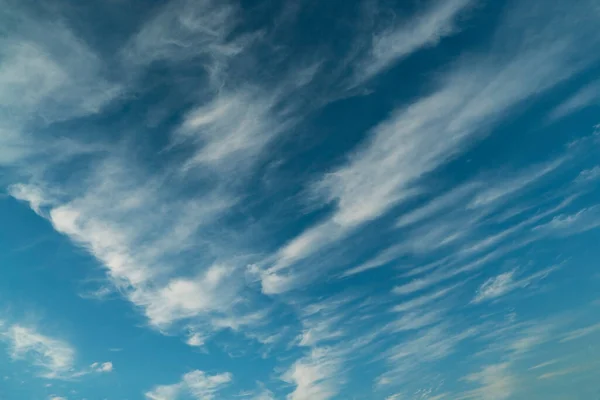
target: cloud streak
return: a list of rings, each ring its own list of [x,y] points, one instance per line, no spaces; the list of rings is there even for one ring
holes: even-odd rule
[[[573,29],[571,16],[582,12],[583,8],[564,10],[565,16],[549,15],[548,21],[538,28],[540,33],[523,42],[518,32],[526,31],[527,23],[524,17],[530,10],[515,10],[499,29],[489,54],[462,60],[441,80],[438,89],[411,104],[395,110],[386,121],[373,128],[365,142],[340,166],[315,182],[314,189],[329,203],[335,206],[331,215],[303,232],[283,246],[276,255],[273,267],[263,273],[263,290],[267,293],[275,293],[289,290],[294,287],[290,280],[297,280],[299,285],[308,278],[292,268],[293,265],[345,237],[367,223],[383,216],[399,203],[419,192],[418,183],[424,176],[456,157],[487,132],[502,118],[515,111],[517,105],[565,80],[593,61],[594,57],[586,56],[582,49],[595,45],[594,37],[581,36],[586,29]],[[581,59],[579,63],[569,62],[573,57]],[[513,50],[506,51],[507,46]]]
[[[145,394],[146,398],[150,400],[174,400],[186,396],[190,396],[195,399],[200,400],[211,400],[215,399],[219,391],[228,385],[232,380],[232,375],[229,373],[224,373],[213,375],[209,375],[202,371],[198,370],[194,370],[183,375],[180,382],[170,385],[158,386]]]
[[[386,70],[401,59],[421,49],[437,45],[442,39],[455,33],[460,29],[457,20],[477,1],[473,0],[453,0],[449,1],[436,1],[426,9],[414,15],[408,20],[377,33],[373,37],[366,57],[359,62],[355,72],[355,85],[363,82]]]

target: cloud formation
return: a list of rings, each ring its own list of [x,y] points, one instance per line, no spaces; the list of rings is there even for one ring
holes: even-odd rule
[[[188,395],[195,399],[202,400],[210,400],[215,399],[219,391],[224,387],[230,383],[232,379],[232,375],[228,373],[224,373],[213,375],[209,375],[199,370],[195,370],[184,374],[180,382],[170,385],[158,386],[145,394],[146,398],[150,400],[173,400]]]

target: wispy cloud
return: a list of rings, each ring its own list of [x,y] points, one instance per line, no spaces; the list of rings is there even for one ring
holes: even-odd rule
[[[600,324],[596,324],[587,327],[574,330],[570,332],[561,340],[561,344],[562,343],[573,341],[591,335],[595,333],[600,332]]]
[[[29,359],[33,365],[41,369],[41,376],[49,379],[66,378],[73,374],[75,361],[75,350],[66,342],[43,335],[34,330],[18,325],[13,325],[4,334],[11,347],[11,355],[14,360],[25,359]]]
[[[510,399],[514,394],[516,383],[516,379],[510,371],[510,363],[501,363],[503,364],[490,365],[485,367],[479,372],[471,374],[465,377],[466,381],[479,384],[480,387],[468,393],[463,394],[460,398],[465,399],[469,398],[485,400],[497,400]]]
[[[455,33],[460,30],[458,22],[459,18],[471,5],[475,4],[477,0],[453,0],[449,1],[435,1],[425,10],[419,12],[408,19],[397,24],[374,35],[366,57],[359,62],[355,72],[355,84],[365,81],[390,67],[399,60],[421,49],[437,45],[440,40]]]
[[[574,29],[572,15],[579,15],[586,8],[564,9],[561,16],[552,12],[531,38],[522,41],[520,32],[527,32],[529,28],[526,15],[531,11],[524,5],[514,12],[498,31],[491,52],[486,55],[463,60],[441,80],[437,91],[393,112],[386,121],[376,126],[362,145],[340,166],[315,183],[315,188],[327,202],[336,205],[331,215],[288,242],[277,254],[274,266],[263,274],[264,291],[273,293],[286,291],[308,279],[307,267],[302,275],[291,266],[343,238],[363,225],[384,215],[400,202],[418,192],[418,181],[425,175],[464,151],[503,117],[509,115],[522,101],[537,95],[570,77],[595,58],[585,57],[582,49],[595,45],[594,39],[582,36],[585,29]],[[574,64],[568,61],[575,55],[587,62]]]
[[[431,293],[426,294],[416,297],[412,299],[393,306],[392,310],[396,312],[402,312],[411,311],[430,304],[445,297],[447,295],[454,290],[462,286],[462,284],[460,283],[440,289]]]
[[[277,99],[261,92],[257,89],[241,89],[230,95],[220,94],[209,103],[192,110],[186,117],[177,138],[178,141],[190,141],[197,144],[199,150],[184,164],[184,169],[203,166],[213,168],[242,171],[250,167],[256,161],[258,156],[273,139],[289,125],[283,116],[279,117],[273,112],[277,105]]]
[[[210,400],[215,399],[220,391],[232,381],[232,375],[229,373],[224,373],[213,375],[209,375],[202,371],[197,370],[184,374],[180,382],[170,385],[158,386],[145,394],[146,398],[152,400],[174,400],[186,396],[190,396],[195,399],[200,400]]]
[[[113,366],[112,362],[105,362],[103,363],[93,363],[90,367],[93,372],[104,373],[112,372],[113,370]]]
[[[525,277],[517,278],[518,274],[518,270],[512,270],[486,280],[479,288],[473,302],[478,303],[498,298],[518,288],[525,288],[536,281],[546,278],[551,273],[557,269],[557,267],[551,267]]]
[[[592,206],[580,210],[573,214],[563,214],[555,217],[549,222],[535,227],[535,231],[542,233],[560,237],[574,235],[593,229],[600,226],[600,206]]]
[[[229,41],[228,36],[237,24],[236,15],[238,11],[234,4],[227,2],[219,2],[211,0],[194,1],[186,0],[178,0],[167,3],[150,21],[146,22],[123,50],[123,55],[127,62],[134,64],[145,65],[159,61],[170,63],[189,62],[195,59],[205,63],[208,70],[221,60],[242,51],[241,43]]]
[[[275,396],[274,396],[273,392],[268,389],[261,382],[257,382],[259,387],[257,390],[253,390],[245,391],[237,395],[238,397],[250,400],[275,400]]]
[[[398,393],[396,394],[394,394],[387,397],[386,398],[385,400],[401,400],[405,398],[406,397],[402,394]]]
[[[453,332],[447,324],[442,323],[418,332],[411,337],[388,349],[384,354],[389,365],[389,370],[380,376],[377,381],[377,384],[382,386],[389,385],[398,382],[400,378],[407,379],[413,374],[419,374],[421,370],[416,366],[422,366],[445,358],[455,351],[458,344],[465,340],[474,336],[478,333],[477,329],[473,328],[457,332]]]
[[[535,370],[545,368],[555,364],[560,360],[557,359],[553,359],[555,360],[552,360],[538,364],[528,369],[531,370]]]
[[[0,334],[2,338],[9,344],[11,353],[10,354],[13,360],[23,360],[28,362],[40,370],[40,376],[47,379],[71,379],[85,375],[89,373],[101,373],[110,372],[114,369],[112,362],[96,363],[92,364],[89,368],[80,370],[76,369],[76,351],[70,344],[65,341],[44,335],[34,329],[16,324],[2,330]]]
[[[539,376],[538,379],[542,380],[551,379],[570,374],[577,372],[581,369],[577,368],[568,368],[566,369],[560,370],[546,373]]]
[[[191,94],[178,111],[163,152],[153,158],[159,166],[155,170],[127,155],[138,150],[123,143],[109,145],[110,151],[81,159],[81,172],[65,181],[56,179],[59,164],[39,159],[39,173],[27,183],[11,185],[9,192],[51,223],[54,229],[93,255],[107,273],[106,287],[122,295],[146,316],[153,327],[163,330],[193,327],[194,332],[186,339],[190,345],[200,346],[216,331],[224,329],[238,330],[243,325],[266,322],[244,318],[256,312],[251,300],[261,295],[245,284],[244,268],[255,255],[231,238],[242,234],[215,222],[233,212],[243,195],[239,190],[256,165],[266,154],[267,147],[294,119],[295,107],[292,94],[310,84],[316,69],[302,65],[288,74],[268,81],[250,78],[251,72],[229,74],[228,63],[245,48],[253,34],[236,31],[237,6],[222,2],[181,0],[158,8],[156,14],[139,28],[119,54],[125,90],[146,90],[137,86],[144,81],[144,73],[161,63],[178,66],[177,72],[196,62],[208,75],[194,73],[184,91]],[[56,96],[66,96],[77,105],[61,104],[70,113],[56,116],[55,120],[84,116],[95,112],[115,98],[116,92],[78,113],[93,96],[82,92],[90,84],[94,96],[104,93],[98,85],[114,86],[102,79],[103,63],[66,29],[65,37],[75,42],[75,64],[86,61],[76,71],[63,73],[70,80],[67,87],[51,87],[51,93],[32,104],[31,112],[47,112],[44,101],[56,106]],[[37,137],[32,139],[31,148],[47,148]],[[203,234],[201,229],[216,229],[220,234]],[[31,94],[41,95],[45,92],[38,87]],[[35,36],[35,40],[43,44],[47,38]],[[167,73],[165,80],[179,81]],[[79,91],[68,93],[72,84]],[[20,174],[19,179],[27,180],[28,174]],[[57,145],[58,158],[64,149]]]
[[[4,116],[0,125],[0,165],[23,165],[25,159],[29,160],[28,168],[31,173],[40,159],[56,158],[57,143],[46,137],[34,134],[35,130],[56,122],[98,113],[111,101],[118,97],[121,92],[121,85],[111,81],[103,72],[103,62],[86,44],[74,35],[65,22],[55,15],[47,15],[43,21],[29,12],[25,3],[3,2],[0,18],[0,22],[5,27],[0,42],[2,63],[0,63],[0,107]],[[61,156],[68,154],[67,141],[62,140]]]
[[[288,396],[288,400],[326,400],[332,398],[339,392],[340,385],[344,382],[340,380],[340,376],[343,365],[343,359],[337,354],[335,349],[326,348],[315,348],[306,356],[295,362],[290,368],[281,378],[285,381],[294,384],[296,389]]]
[[[577,178],[576,179],[577,182],[582,183],[587,183],[600,179],[600,166],[595,166],[595,167],[581,171]]]
[[[578,91],[569,98],[560,104],[550,113],[549,118],[552,120],[558,120],[587,107],[600,104],[600,82],[593,82],[587,85]]]

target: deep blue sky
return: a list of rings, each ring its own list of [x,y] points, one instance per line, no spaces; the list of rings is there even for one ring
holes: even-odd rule
[[[596,0],[338,0],[324,1],[190,0],[148,1],[136,0],[44,1],[0,0],[0,400],[510,400],[596,399],[600,394],[600,295],[600,185],[600,3]]]

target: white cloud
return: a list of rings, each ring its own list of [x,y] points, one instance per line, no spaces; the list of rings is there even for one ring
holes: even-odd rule
[[[170,385],[158,386],[145,394],[146,398],[150,400],[174,400],[186,396],[191,396],[195,399],[200,400],[210,400],[215,399],[219,391],[229,384],[232,380],[232,375],[229,373],[224,373],[213,375],[209,375],[199,370],[195,370],[185,374],[180,382]]]
[[[593,334],[599,332],[600,332],[600,324],[596,324],[587,327],[574,330],[568,333],[561,341],[562,343],[576,340]]]
[[[200,314],[227,308],[233,305],[236,293],[235,282],[231,276],[233,269],[222,265],[212,265],[202,275],[194,279],[178,278],[172,279],[162,288],[156,291],[137,291],[131,294],[131,298],[135,304],[144,306],[146,314],[152,323],[158,326],[168,326],[170,322],[189,318]]]
[[[388,68],[401,59],[420,49],[435,46],[442,38],[454,34],[458,29],[456,22],[459,16],[475,2],[475,0],[452,0],[448,1],[436,1],[428,9],[410,17],[407,21],[378,33],[374,35],[367,56],[358,65],[355,75],[355,84],[360,83],[374,76]]]
[[[345,271],[341,276],[345,277],[376,268],[406,255],[415,254],[428,254],[434,251],[451,246],[461,246],[452,257],[442,258],[409,270],[403,277],[414,276],[428,271],[437,267],[482,251],[494,246],[528,226],[561,208],[549,210],[519,224],[504,229],[500,232],[481,239],[475,239],[478,235],[477,229],[490,224],[489,216],[498,211],[502,205],[515,200],[521,194],[562,165],[566,156],[508,175],[505,171],[490,172],[463,184],[431,200],[423,206],[408,211],[398,218],[396,228],[405,230],[401,241],[382,251],[374,257],[358,266]],[[497,178],[497,174],[502,174],[502,178]]]
[[[30,363],[34,366],[39,369],[39,376],[48,379],[58,379],[67,380],[83,376],[92,373],[106,373],[114,371],[112,362],[94,363],[88,368],[80,370],[76,368],[76,352],[72,345],[63,340],[47,336],[30,327],[26,327],[18,324],[14,324],[0,330],[0,338],[9,344],[11,358],[14,360],[23,360]],[[0,329],[2,325],[0,322]]]
[[[191,333],[186,340],[186,344],[187,344],[192,347],[203,347],[207,338],[203,335],[199,333]]]
[[[176,139],[180,141],[185,140],[195,142],[199,148],[183,167],[185,169],[201,166],[220,169],[244,171],[255,162],[261,153],[277,134],[282,132],[286,125],[283,121],[278,121],[273,111],[277,99],[273,96],[272,98],[256,89],[239,89],[234,94],[220,94],[208,103],[193,110],[187,115]]]
[[[248,400],[275,400],[275,397],[272,391],[266,388],[262,383],[258,382],[259,389],[253,391],[249,391],[242,393],[238,395],[239,397],[248,398]]]
[[[65,379],[74,374],[75,351],[70,344],[60,340],[43,335],[32,329],[18,325],[13,325],[3,334],[10,345],[11,353],[11,357],[15,360],[26,360],[30,362],[41,370],[41,376],[48,379]]]
[[[53,24],[41,23],[22,16],[22,25],[20,29],[2,40],[2,49],[3,61],[0,65],[0,105],[15,107],[16,116],[26,116],[22,113],[35,113],[49,122],[96,113],[119,93],[119,86],[110,83],[101,76],[102,61],[79,39],[74,36],[68,28],[59,23]]]
[[[393,306],[392,310],[396,312],[405,312],[414,310],[430,304],[444,297],[449,293],[462,285],[463,284],[458,284],[443,288],[428,294],[423,295]]]
[[[314,348],[310,353],[293,364],[287,372],[281,377],[285,381],[293,384],[296,386],[293,392],[287,396],[288,400],[326,400],[335,396],[339,390],[339,386],[343,383],[339,375],[342,368],[342,361],[335,352],[336,351],[328,348]]]
[[[557,359],[553,359],[555,360],[552,360],[538,364],[528,369],[531,370],[535,370],[545,368],[552,365],[556,364],[559,360]]]
[[[556,121],[587,107],[600,104],[600,82],[596,81],[589,84],[582,88],[570,97],[557,106],[549,115],[550,120]]]
[[[236,26],[236,7],[223,1],[203,0],[199,1],[183,0],[178,0],[167,3],[154,18],[146,22],[123,50],[123,55],[128,62],[134,64],[147,64],[157,61],[163,61],[173,63],[202,58],[212,58],[204,61],[213,67],[212,63],[217,62],[219,57],[228,57],[241,51],[240,44],[235,42],[229,42],[226,37]]]
[[[555,217],[549,222],[535,227],[535,231],[540,233],[558,236],[560,237],[578,234],[596,228],[600,226],[600,206],[592,206],[580,210],[573,214],[563,214]]]
[[[0,165],[20,165],[32,172],[41,159],[56,157],[55,151],[60,150],[62,156],[68,153],[65,140],[57,140],[64,144],[60,149],[51,137],[35,135],[33,127],[43,127],[55,122],[97,113],[121,93],[120,85],[111,81],[103,75],[104,62],[75,35],[59,16],[53,14],[34,17],[35,13],[30,13],[26,5],[18,2],[4,3],[0,12],[0,22],[5,27],[0,43],[0,107],[3,117],[0,123]]]
[[[411,338],[401,341],[397,344],[389,348],[383,353],[389,365],[389,370],[377,378],[377,384],[380,386],[387,386],[405,380],[416,379],[422,371],[421,367],[446,357],[455,351],[458,344],[478,333],[477,329],[473,328],[459,332],[452,332],[446,323],[442,323],[417,332]]]
[[[515,193],[529,187],[534,183],[554,171],[565,162],[565,158],[560,158],[550,162],[532,167],[525,171],[520,172],[514,176],[503,178],[500,182],[496,182],[478,193],[467,207],[474,208],[491,205],[499,202],[509,196],[514,197]]]
[[[362,351],[371,344],[381,331],[361,318],[365,313],[361,312],[361,306],[356,301],[358,297],[354,294],[343,293],[322,299],[316,302],[312,300],[306,304],[300,301],[291,304],[297,309],[297,313],[303,328],[301,335],[296,339],[295,344],[309,350],[292,364],[281,377],[282,380],[295,385],[294,391],[287,396],[288,400],[326,400],[336,397],[345,383],[348,366],[353,364]]]
[[[388,396],[388,397],[385,398],[385,400],[400,400],[405,399],[405,396],[403,394],[399,393]]]
[[[48,207],[48,212],[44,214],[51,222],[55,230],[67,236],[75,243],[87,249],[106,269],[112,284],[134,304],[142,309],[153,325],[166,328],[176,321],[230,309],[234,304],[234,297],[243,276],[234,273],[236,267],[221,264],[205,265],[195,275],[173,276],[174,268],[184,261],[176,256],[197,244],[194,240],[199,227],[210,222],[231,203],[226,199],[170,199],[168,193],[158,189],[162,182],[150,180],[142,183],[119,162],[106,161],[91,180],[90,186],[81,188],[82,195],[67,202],[44,197],[41,190],[27,186],[28,192],[36,195],[23,196],[24,191],[13,188],[10,193],[25,201],[30,201],[32,208],[39,208],[42,203]],[[155,234],[155,227],[162,227],[164,235]],[[161,208],[161,213],[149,212]]]
[[[410,331],[433,325],[439,322],[443,319],[442,313],[434,310],[435,311],[415,312],[405,313],[399,318],[390,323],[387,327],[389,329],[393,332],[399,332]]]
[[[581,171],[576,180],[579,183],[587,183],[600,179],[600,166],[595,166],[593,168]]]
[[[525,277],[516,280],[517,270],[513,270],[488,279],[479,288],[473,302],[478,303],[498,298],[518,288],[524,288],[530,285],[534,282],[547,277],[551,273],[557,269],[557,267],[551,267]]]
[[[49,203],[43,190],[38,187],[31,185],[20,184],[16,184],[9,187],[9,192],[11,196],[18,200],[26,202],[30,205],[31,209],[37,213],[37,214],[41,214],[41,210],[42,206],[48,205]]]
[[[499,364],[491,365],[486,366],[479,372],[464,377],[466,381],[479,384],[479,388],[467,393],[462,398],[469,398],[485,400],[503,400],[512,398],[515,391],[516,379],[510,371],[510,363],[503,363]]]
[[[105,362],[103,363],[93,363],[90,367],[90,369],[94,372],[101,373],[105,373],[112,372],[113,370],[113,366],[112,362]]]
[[[563,376],[574,373],[580,371],[580,369],[578,368],[569,368],[565,369],[551,372],[545,373],[537,377],[540,380],[553,379],[558,377]]]
[[[49,400],[67,400],[67,398],[58,396],[51,395],[49,398]]]
[[[374,128],[364,144],[348,157],[347,162],[331,172],[315,183],[315,189],[328,202],[335,204],[335,210],[329,217],[306,230],[279,250],[272,268],[264,272],[265,292],[282,292],[302,284],[316,275],[304,264],[301,272],[292,268],[294,264],[344,237],[365,223],[381,217],[401,201],[417,192],[415,186],[422,177],[458,155],[502,118],[514,111],[518,104],[541,93],[573,75],[587,64],[573,64],[569,60],[583,55],[596,42],[586,35],[592,26],[573,26],[577,16],[586,12],[586,2],[581,7],[553,9],[551,15],[536,20],[545,22],[536,29],[536,35],[528,37],[530,5],[521,5],[511,12],[496,34],[492,49],[488,55],[463,60],[444,78],[436,91],[394,111],[388,119]],[[590,63],[596,56],[582,57]]]
[[[213,75],[208,89],[201,78],[193,80],[197,86],[188,90],[202,92],[192,100],[198,105],[185,115],[171,142],[175,146],[184,142],[185,161],[165,171],[150,171],[124,154],[132,149],[112,148],[109,156],[92,159],[70,182],[60,183],[47,178],[32,180],[35,184],[13,184],[10,192],[15,198],[27,202],[33,210],[48,219],[56,230],[89,252],[105,268],[110,285],[142,311],[154,326],[165,330],[188,319],[203,328],[188,342],[195,347],[208,338],[214,329],[234,329],[235,318],[241,316],[231,310],[239,304],[239,291],[245,290],[243,269],[248,261],[228,238],[202,233],[200,228],[209,226],[231,209],[240,197],[235,188],[240,172],[249,173],[271,140],[287,126],[287,116],[282,123],[273,111],[294,91],[309,83],[313,76],[308,69],[302,69],[302,82],[268,82],[269,89],[243,83],[225,87]],[[214,1],[204,0],[199,2],[182,0],[169,3],[133,37],[121,54],[125,69],[132,69],[137,74],[154,62],[187,62],[195,58],[209,70],[237,53],[235,46],[242,45],[243,39],[231,41],[227,38],[235,25],[235,7]],[[216,187],[196,191],[202,178],[216,183]],[[239,235],[239,232],[225,232],[219,227],[223,235]],[[42,170],[54,172],[51,165],[44,165]],[[192,167],[199,167],[187,174],[179,173]],[[286,104],[282,113],[293,114]],[[289,76],[297,78],[295,69]]]

